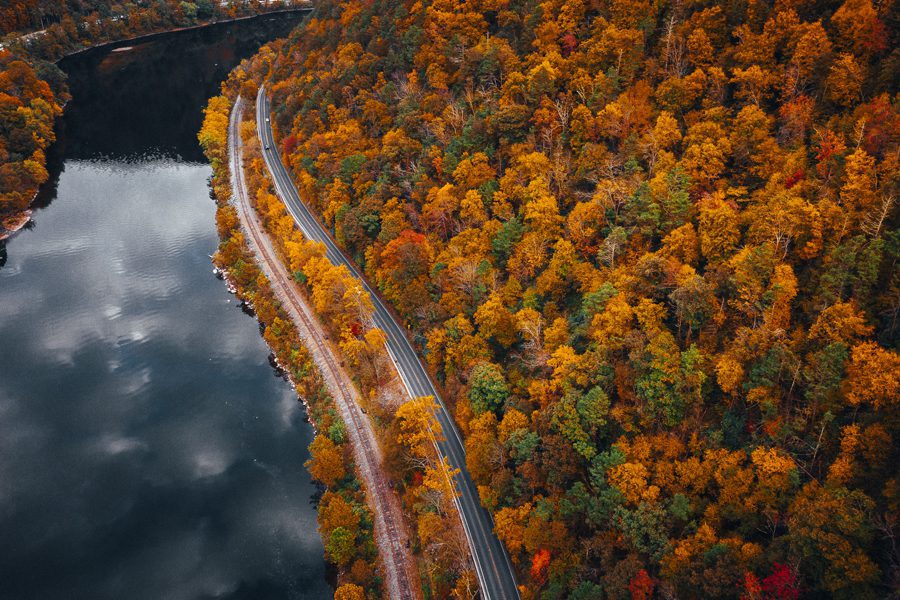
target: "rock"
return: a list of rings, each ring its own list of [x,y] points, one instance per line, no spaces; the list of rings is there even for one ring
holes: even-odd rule
[[[32,212],[30,209],[21,212],[6,216],[0,219],[0,224],[7,234],[16,232],[26,225],[31,220]]]

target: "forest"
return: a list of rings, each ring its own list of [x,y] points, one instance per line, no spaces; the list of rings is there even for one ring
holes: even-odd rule
[[[31,202],[39,186],[48,179],[45,152],[55,138],[54,126],[56,118],[62,114],[62,107],[69,96],[62,73],[52,64],[25,60],[4,49],[0,49],[0,215],[26,209]]]
[[[286,41],[266,47],[246,70],[257,83],[268,79],[281,152],[306,200],[410,328],[466,438],[467,466],[512,558],[524,598],[871,598],[888,596],[900,587],[898,446],[900,407],[898,231],[898,83],[897,12],[891,1],[523,0],[319,0],[314,16]],[[424,479],[412,443],[399,450],[412,488]],[[310,252],[294,245],[300,281],[312,276]],[[284,247],[300,243],[286,226]]]
[[[55,30],[90,29],[95,38],[115,39],[118,34],[148,33],[154,28],[177,27],[199,21],[230,17],[284,7],[284,1],[260,2],[255,0],[221,2],[214,0],[138,0],[131,2],[120,2],[109,0],[9,0],[0,10],[0,36],[14,32],[23,33],[46,30],[51,33]]]

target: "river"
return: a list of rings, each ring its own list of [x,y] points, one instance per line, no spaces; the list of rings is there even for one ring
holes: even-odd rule
[[[39,194],[33,226],[7,240],[0,262],[0,599],[235,599],[328,598],[331,594],[315,519],[315,487],[303,465],[313,433],[294,391],[272,369],[255,320],[241,311],[223,283],[214,277],[208,256],[218,244],[207,180],[211,172],[196,143],[203,107],[229,70],[266,40],[285,35],[300,17],[281,15],[167,35],[123,50],[97,49],[62,61],[75,97],[66,112],[50,161],[51,180]]]

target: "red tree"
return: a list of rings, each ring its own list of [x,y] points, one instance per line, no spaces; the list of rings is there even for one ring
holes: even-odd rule
[[[629,589],[631,593],[632,600],[648,600],[652,597],[655,586],[655,582],[649,575],[645,569],[641,569],[632,579],[629,584]]]

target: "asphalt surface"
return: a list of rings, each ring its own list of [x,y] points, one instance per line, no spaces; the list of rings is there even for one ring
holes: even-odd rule
[[[310,210],[300,199],[296,188],[280,158],[269,121],[271,106],[264,87],[260,87],[257,99],[257,128],[261,139],[265,161],[272,177],[278,194],[307,238],[325,244],[327,258],[334,264],[344,264],[351,273],[359,279],[372,298],[374,306],[373,323],[386,334],[388,351],[411,397],[433,396],[440,407],[435,415],[442,428],[445,440],[437,442],[438,450],[458,472],[455,482],[459,494],[456,500],[475,564],[482,597],[488,600],[513,599],[519,598],[512,566],[504,547],[493,532],[493,521],[488,511],[481,506],[476,487],[467,470],[463,441],[450,415],[417,355],[404,330],[355,266],[342,252]]]

